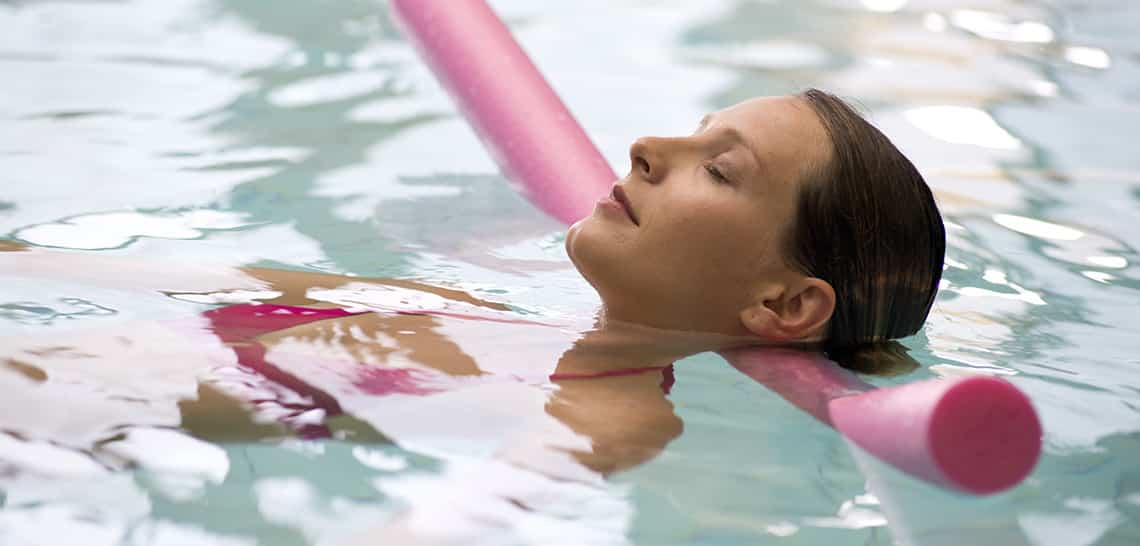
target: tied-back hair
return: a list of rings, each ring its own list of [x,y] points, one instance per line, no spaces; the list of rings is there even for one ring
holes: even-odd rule
[[[878,130],[839,97],[812,88],[798,95],[812,107],[830,137],[832,152],[830,162],[816,166],[800,187],[795,224],[787,240],[787,257],[806,274],[828,281],[836,293],[836,302],[824,345],[825,353],[845,367],[873,373],[891,373],[893,367],[916,365],[905,356],[905,348],[891,340],[915,334],[922,326],[932,306],[941,279],[945,249],[945,229],[931,190],[913,164]]]

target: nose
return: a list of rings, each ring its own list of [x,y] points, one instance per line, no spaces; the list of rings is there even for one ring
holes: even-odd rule
[[[662,147],[662,139],[653,137],[641,137],[634,141],[630,148],[631,174],[651,183],[657,184],[664,179],[666,168]]]

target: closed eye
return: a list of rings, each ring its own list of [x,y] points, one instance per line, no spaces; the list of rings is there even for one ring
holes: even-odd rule
[[[719,183],[726,184],[730,184],[730,181],[714,164],[710,163],[705,165],[705,169],[712,178]]]

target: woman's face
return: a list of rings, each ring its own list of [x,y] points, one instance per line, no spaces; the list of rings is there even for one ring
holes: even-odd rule
[[[635,141],[630,150],[631,171],[615,184],[614,194],[601,200],[591,215],[569,228],[566,245],[573,263],[600,294],[608,318],[670,329],[709,331],[736,335],[748,333],[739,322],[740,311],[755,303],[773,283],[790,282],[798,273],[784,261],[782,241],[793,222],[798,185],[808,172],[829,160],[828,136],[810,106],[796,97],[774,97],[749,100],[707,116],[693,135],[673,138],[644,137]]]

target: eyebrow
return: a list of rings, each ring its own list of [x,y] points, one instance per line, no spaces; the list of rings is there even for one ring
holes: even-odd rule
[[[734,127],[728,126],[724,126],[719,129],[735,140],[751,154],[758,167],[762,167],[763,163],[756,151],[752,148],[739,130]],[[713,119],[714,115],[710,113],[703,116],[699,123],[697,131],[700,132],[707,128]]]

